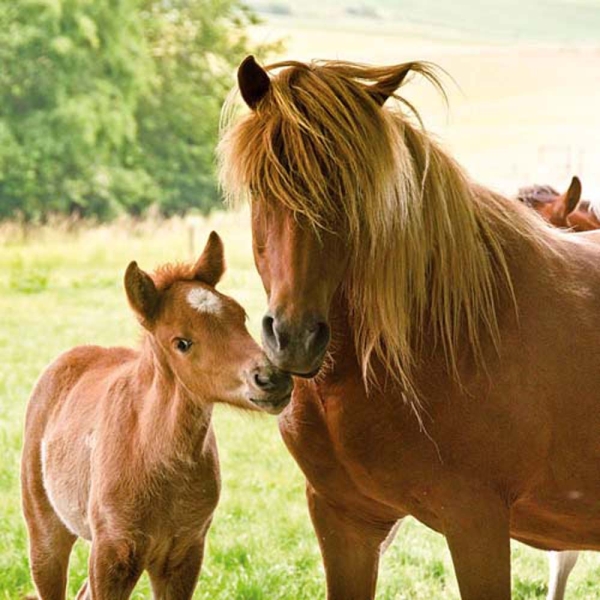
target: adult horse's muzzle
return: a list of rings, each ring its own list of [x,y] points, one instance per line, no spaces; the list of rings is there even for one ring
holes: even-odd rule
[[[262,333],[263,345],[267,355],[275,366],[296,376],[309,378],[315,376],[320,369],[324,359],[330,339],[330,328],[325,320],[316,315],[309,315],[296,323],[268,312],[262,320]]]
[[[250,393],[250,401],[261,409],[270,414],[280,414],[290,402],[293,385],[293,381],[289,373],[280,370],[272,365],[268,363],[254,369],[249,375]]]

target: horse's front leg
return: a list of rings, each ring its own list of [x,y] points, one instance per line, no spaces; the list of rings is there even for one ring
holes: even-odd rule
[[[309,510],[318,539],[324,563],[327,582],[327,600],[369,600],[374,599],[381,546],[394,526],[394,522],[376,522],[359,515],[350,513],[334,506],[316,492],[311,486],[307,484],[307,495]]]
[[[579,551],[563,551],[561,552],[549,552],[549,561],[550,571],[547,600],[563,600],[565,593],[567,581],[570,574],[578,558]]]
[[[82,590],[85,595],[81,597],[90,597],[94,600],[125,600],[129,598],[142,572],[141,560],[136,550],[135,542],[128,540],[119,540],[107,539],[99,540],[95,538],[92,543],[92,548],[89,563],[89,576],[87,584],[87,590]]]
[[[153,593],[153,599],[158,600],[187,600],[192,598],[198,580],[204,553],[204,533],[202,538],[196,543],[189,547],[182,558],[176,561],[169,561],[168,565],[159,571],[150,568],[149,572]]]
[[[503,498],[495,492],[482,488],[473,489],[466,483],[464,486],[453,486],[452,490],[439,498],[437,504],[438,512],[451,554],[462,600],[511,600],[511,590],[509,508]]]

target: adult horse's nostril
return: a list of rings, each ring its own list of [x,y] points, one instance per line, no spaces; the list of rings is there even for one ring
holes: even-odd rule
[[[308,351],[317,354],[325,349],[325,348],[329,342],[330,336],[330,330],[328,324],[324,322],[318,322],[311,330],[306,339],[306,347]]]
[[[284,350],[288,345],[290,340],[290,336],[276,320],[272,316],[267,314],[263,318],[262,322],[263,338],[266,344],[279,351]]]
[[[263,334],[265,338],[273,341],[275,337],[274,332],[274,318],[269,315],[265,315],[262,320],[262,326]]]

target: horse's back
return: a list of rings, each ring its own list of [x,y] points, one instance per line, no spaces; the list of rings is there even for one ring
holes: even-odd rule
[[[116,368],[125,362],[134,358],[136,353],[133,349],[119,347],[107,348],[93,345],[77,346],[63,353],[46,368],[38,380],[29,400],[25,428],[26,435],[34,427],[40,419],[45,421],[55,413],[57,407],[65,401],[71,391],[84,375],[92,374],[96,371],[104,371]]]

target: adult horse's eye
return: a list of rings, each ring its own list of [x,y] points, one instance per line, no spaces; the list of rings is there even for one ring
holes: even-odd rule
[[[185,338],[176,338],[175,343],[175,347],[179,352],[184,353],[188,352],[194,343],[190,340]]]

